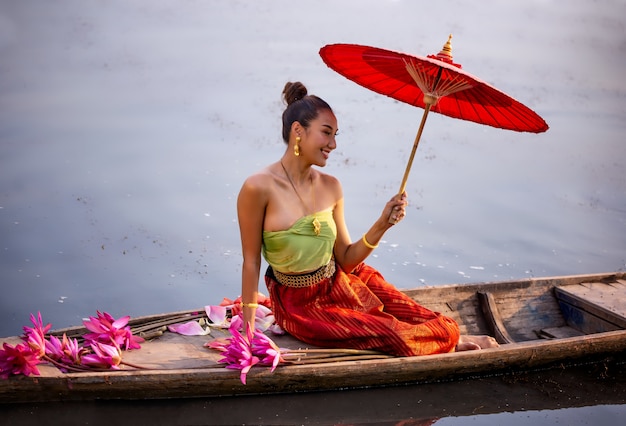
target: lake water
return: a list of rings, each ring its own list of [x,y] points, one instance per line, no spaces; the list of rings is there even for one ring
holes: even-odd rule
[[[407,218],[387,235],[369,262],[400,288],[557,275],[619,271],[626,269],[626,143],[626,84],[621,76],[626,63],[626,1],[573,1],[564,6],[556,0],[484,1],[474,6],[458,0],[433,2],[395,1],[217,1],[53,2],[35,1],[0,3],[0,285],[0,335],[19,335],[31,312],[41,311],[45,321],[59,327],[74,325],[97,310],[131,316],[199,307],[239,295],[241,263],[235,201],[244,177],[282,156],[284,146],[280,137],[281,91],[286,81],[300,80],[334,107],[340,127],[337,147],[324,170],[341,178],[346,198],[346,218],[354,239],[366,231],[397,188],[423,111],[365,90],[325,67],[317,52],[325,44],[342,42],[364,44],[421,55],[437,53],[451,32],[454,58],[465,69],[533,108],[550,124],[550,131],[538,135],[505,131],[430,114],[407,187],[410,204]]]

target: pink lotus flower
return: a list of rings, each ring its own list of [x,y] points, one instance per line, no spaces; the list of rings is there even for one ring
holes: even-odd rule
[[[251,341],[252,353],[260,358],[260,364],[263,365],[272,366],[271,371],[273,372],[277,366],[282,361],[284,361],[281,356],[281,350],[269,337],[259,331],[255,331],[253,339]]]
[[[39,375],[38,364],[45,361],[50,362],[64,372],[89,369],[89,367],[117,369],[122,362],[122,347],[129,349],[138,349],[145,339],[133,335],[128,323],[130,317],[126,316],[116,320],[110,314],[97,311],[97,317],[91,317],[83,323],[90,332],[84,336],[89,347],[79,346],[77,339],[69,339],[65,333],[61,338],[51,335],[47,340],[46,335],[51,327],[50,323],[44,326],[40,313],[35,317],[32,313],[29,317],[34,327],[24,327],[23,343],[15,346],[5,343],[0,351],[0,378],[8,379],[11,374]],[[125,363],[134,368],[143,368],[143,367]]]
[[[46,355],[51,359],[58,362],[60,364],[64,364],[69,366],[74,365],[81,365],[83,356],[88,352],[88,350],[78,345],[77,339],[71,339],[66,336],[64,333],[61,340],[54,336],[50,336],[49,340],[46,343]],[[58,366],[61,371],[65,372],[68,370],[59,365]]]
[[[23,326],[24,336],[22,336],[22,340],[24,340],[37,356],[41,357],[45,355],[46,337],[46,333],[51,329],[51,324],[43,325],[41,314],[42,313],[38,312],[37,320],[33,314],[30,315],[30,319],[34,327]]]
[[[249,326],[247,328],[247,336],[245,337],[240,333],[236,327],[231,327],[229,330],[232,336],[229,341],[228,345],[223,352],[224,357],[220,359],[219,362],[227,364],[225,368],[233,369],[237,369],[241,370],[240,377],[241,382],[245,385],[246,383],[247,373],[250,371],[251,367],[260,362],[259,358],[253,355],[249,342],[252,338],[252,333]]]
[[[144,341],[141,337],[132,335],[131,329],[127,325],[130,318],[128,315],[115,320],[109,313],[97,311],[97,317],[91,317],[83,322],[86,328],[91,332],[84,335],[85,340],[89,342],[98,342],[107,345],[112,342],[116,345],[127,350],[132,349],[139,349]]]
[[[122,360],[121,349],[116,345],[106,344],[94,341],[92,341],[90,346],[94,353],[82,356],[82,364],[89,366],[103,368],[119,369],[119,366]]]
[[[272,373],[282,360],[281,351],[273,341],[259,330],[257,330],[253,333],[248,322],[245,336],[238,331],[242,328],[243,320],[241,315],[233,317],[229,331],[232,337],[228,339],[217,339],[204,346],[223,352],[223,357],[218,361],[227,364],[225,368],[237,369],[241,369],[241,382],[246,385],[247,374],[254,365],[258,364],[272,367]]]
[[[240,303],[242,299],[239,297],[234,300],[228,298],[224,298],[220,305],[205,306],[205,311],[211,323],[212,327],[230,328],[230,324],[231,318],[234,319],[242,313]],[[259,329],[262,331],[270,330],[275,334],[285,334],[275,322],[275,318],[271,310],[271,299],[259,293],[257,299],[258,306],[255,312],[255,329]]]
[[[15,346],[5,343],[3,345],[3,349],[0,349],[0,378],[7,379],[11,374],[15,375],[22,374],[28,376],[32,374],[35,375],[41,375],[36,365],[40,363],[39,356],[26,344],[18,344]]]

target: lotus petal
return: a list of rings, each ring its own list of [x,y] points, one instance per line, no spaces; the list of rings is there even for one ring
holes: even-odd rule
[[[211,306],[205,306],[205,311],[209,319],[213,324],[213,326],[225,328],[228,328],[230,324],[227,318],[227,314],[228,306],[219,306],[213,305]]]
[[[169,331],[184,335],[192,336],[195,335],[207,335],[211,332],[209,327],[204,328],[196,321],[189,321],[189,322],[178,324],[173,324],[168,326]]]

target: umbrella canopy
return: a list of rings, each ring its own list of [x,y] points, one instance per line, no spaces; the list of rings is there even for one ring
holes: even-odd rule
[[[424,112],[400,189],[400,193],[404,192],[408,176],[427,116],[430,110],[448,116],[513,131],[539,133],[548,130],[546,122],[535,112],[503,92],[461,69],[461,65],[452,62],[451,35],[439,54],[425,57],[411,55],[378,48],[352,44],[333,44],[325,46],[319,52],[324,62],[333,70],[362,86],[379,93],[414,106],[424,108]]]
[[[431,111],[452,117],[509,130],[538,133],[546,131],[549,127],[538,114],[503,92],[463,70],[460,65],[451,60],[451,35],[440,54],[420,57],[373,47],[351,44],[334,44],[323,47],[320,52],[323,61],[333,70],[362,86],[379,93],[418,107],[425,108],[426,104],[431,103]]]

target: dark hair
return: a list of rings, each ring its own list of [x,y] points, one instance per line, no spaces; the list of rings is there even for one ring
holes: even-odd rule
[[[305,128],[309,128],[309,123],[317,117],[320,110],[326,109],[332,111],[332,109],[327,102],[314,95],[307,95],[307,88],[300,82],[287,82],[283,90],[283,98],[287,106],[282,116],[282,132],[283,140],[288,144],[290,131],[293,122],[297,121]]]

